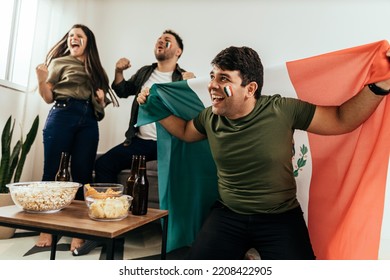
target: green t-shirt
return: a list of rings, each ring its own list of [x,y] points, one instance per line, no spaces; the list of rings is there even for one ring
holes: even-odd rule
[[[197,130],[207,136],[218,174],[218,187],[222,202],[233,211],[244,214],[269,213],[281,213],[299,206],[296,196],[296,184],[293,172],[292,159],[292,150],[293,134],[295,129],[305,130],[309,126],[315,111],[315,105],[296,99],[282,97],[278,95],[273,96],[261,96],[252,112],[243,118],[233,120],[213,114],[211,106],[205,109],[194,119],[194,124]]]

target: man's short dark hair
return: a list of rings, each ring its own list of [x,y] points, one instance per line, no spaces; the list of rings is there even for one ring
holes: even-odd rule
[[[257,99],[260,97],[263,84],[264,73],[263,72],[263,66],[260,57],[256,51],[248,47],[236,47],[232,46],[225,49],[218,53],[211,63],[212,66],[215,66],[223,70],[227,70],[232,71],[237,70],[240,72],[240,76],[242,80],[241,86],[245,86],[254,81],[258,84],[258,88],[255,93],[255,98]]]
[[[168,29],[163,32],[163,34],[169,34],[174,36],[179,46],[183,53],[184,50],[184,47],[182,38],[175,32],[172,30]]]

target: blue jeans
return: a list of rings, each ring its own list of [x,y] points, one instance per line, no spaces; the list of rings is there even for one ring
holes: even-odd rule
[[[98,125],[90,100],[78,100],[70,98],[66,100],[56,101],[49,113],[43,131],[44,157],[44,168],[42,181],[53,181],[58,170],[62,152],[68,152],[71,157],[71,171],[72,181],[84,184],[92,182],[92,176],[99,138],[99,132]],[[83,195],[82,188],[80,188],[76,198],[83,199]]]
[[[246,215],[235,213],[218,201],[212,209],[210,214],[204,223],[189,253],[188,259],[203,260],[236,260],[243,259],[246,252],[251,248],[255,248],[259,253],[262,260],[288,260],[292,259],[301,260],[311,260],[315,259],[308,232],[303,216],[302,209],[298,207],[284,213],[276,214],[260,214]]]
[[[152,140],[144,140],[137,137],[134,137],[129,145],[122,143],[116,146],[111,149],[106,153],[97,159],[95,165],[95,182],[102,183],[113,183],[117,182],[117,177],[120,172],[125,169],[131,169],[132,155],[145,155],[147,161],[156,160],[157,158],[157,142]]]

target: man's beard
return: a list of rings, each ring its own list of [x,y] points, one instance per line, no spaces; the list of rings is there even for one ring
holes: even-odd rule
[[[156,53],[155,56],[157,61],[164,61],[169,59],[173,57],[172,56],[171,54],[163,53]]]
[[[156,54],[155,56],[158,62],[159,61],[163,61],[167,59],[165,54],[163,53],[159,53],[161,54]]]

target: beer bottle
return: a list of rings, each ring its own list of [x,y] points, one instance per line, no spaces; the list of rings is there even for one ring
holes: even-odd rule
[[[55,177],[55,181],[68,181],[70,180],[69,165],[69,153],[65,152],[62,152],[61,157],[61,159],[58,171]]]
[[[138,173],[139,157],[138,155],[133,155],[132,158],[131,169],[131,173],[126,182],[126,194],[132,196],[133,194],[133,187]]]
[[[139,163],[138,174],[133,187],[132,215],[144,215],[147,213],[148,203],[148,199],[149,183],[147,178],[146,169],[146,159],[144,155],[142,155],[139,159]]]

